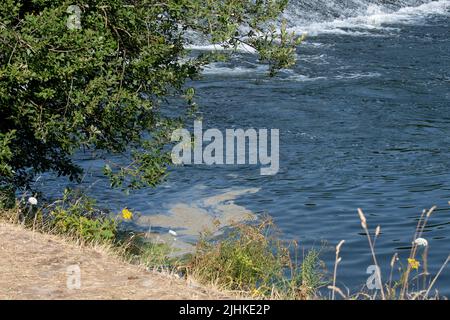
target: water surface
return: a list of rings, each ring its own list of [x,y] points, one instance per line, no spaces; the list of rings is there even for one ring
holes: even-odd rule
[[[424,234],[430,244],[430,272],[436,272],[450,252],[449,236],[450,222],[450,67],[450,1],[342,1],[292,1],[286,15],[290,29],[300,34],[308,32],[308,40],[298,48],[298,65],[292,70],[283,72],[274,79],[266,78],[266,68],[257,64],[253,53],[243,52],[232,62],[213,65],[205,70],[203,79],[195,83],[199,97],[205,128],[280,128],[280,172],[274,176],[260,176],[258,167],[251,166],[190,166],[174,168],[167,182],[156,189],[142,190],[127,197],[116,191],[109,191],[99,170],[101,164],[87,158],[79,160],[91,170],[85,182],[91,184],[92,194],[115,209],[127,205],[147,216],[167,214],[179,204],[188,204],[214,216],[220,214],[216,207],[205,204],[205,199],[238,190],[245,190],[235,197],[224,198],[220,205],[232,205],[234,210],[257,214],[269,213],[288,239],[295,239],[306,248],[322,246],[322,241],[326,241],[329,249],[324,251],[324,259],[333,262],[333,248],[340,240],[345,239],[339,273],[340,285],[344,284],[353,290],[367,281],[366,268],[372,263],[367,241],[361,230],[356,208],[364,208],[371,228],[381,225],[382,234],[376,245],[384,274],[389,271],[389,262],[394,252],[400,252],[404,264],[419,215],[424,208],[439,206]],[[450,275],[446,270],[439,281],[439,290],[446,295],[450,295]],[[166,225],[156,229],[163,233],[172,226]],[[183,239],[183,228],[176,223],[177,230]],[[193,240],[186,231],[186,241]]]

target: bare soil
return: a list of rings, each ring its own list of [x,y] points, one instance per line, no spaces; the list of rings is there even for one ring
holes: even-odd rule
[[[227,299],[225,295],[215,291],[178,278],[173,275],[152,271],[148,271],[141,267],[124,262],[101,249],[77,245],[56,236],[34,232],[15,225],[0,223],[0,299],[165,299]]]

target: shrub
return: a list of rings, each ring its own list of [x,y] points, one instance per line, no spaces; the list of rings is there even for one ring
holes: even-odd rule
[[[170,256],[174,249],[167,244],[149,240],[144,235],[136,234],[129,232],[123,232],[123,233],[119,242],[124,250],[126,256],[133,262],[144,266],[151,269],[173,269],[177,262],[175,258],[171,258]]]
[[[131,189],[149,185],[154,186],[165,177],[170,158],[165,147],[169,142],[172,129],[179,127],[193,101],[194,91],[186,85],[186,80],[196,78],[204,65],[216,59],[214,54],[189,55],[185,47],[187,33],[196,32],[225,47],[235,49],[243,42],[255,48],[260,54],[260,60],[269,63],[272,71],[293,65],[297,40],[283,28],[281,36],[277,34],[271,23],[286,6],[288,0],[266,0],[260,1],[244,0],[171,0],[167,1],[147,0],[138,1],[120,0],[78,0],[75,7],[67,0],[4,0],[0,8],[0,186],[28,187],[35,174],[51,171],[78,181],[83,171],[70,157],[78,150],[92,151],[94,157],[105,160],[104,173],[110,178],[112,186]],[[172,110],[170,118],[164,110],[164,102],[169,96],[181,106]]]
[[[79,195],[72,193],[66,191],[63,200],[55,205],[49,212],[45,225],[53,232],[74,237],[84,242],[112,243],[116,241],[118,233],[118,220],[103,212],[95,207],[95,202],[84,195]]]
[[[321,262],[317,251],[311,250],[304,258],[299,267],[298,261],[292,257],[292,251],[297,252],[297,247],[296,243],[284,244],[273,232],[273,222],[269,219],[265,219],[257,225],[250,225],[242,224],[234,225],[232,230],[224,239],[217,241],[211,241],[205,236],[199,241],[197,250],[188,267],[188,272],[194,277],[205,283],[216,285],[223,289],[240,291],[251,294],[255,297],[301,299],[312,297],[320,286],[324,285],[323,275],[320,271]]]

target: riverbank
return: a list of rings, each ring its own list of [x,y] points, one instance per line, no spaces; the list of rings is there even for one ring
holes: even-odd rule
[[[336,258],[332,279],[324,268],[320,250],[312,249],[300,252],[297,242],[284,242],[270,217],[259,217],[258,222],[233,224],[218,238],[207,232],[201,234],[193,253],[173,258],[173,250],[166,244],[149,241],[148,235],[134,233],[122,228],[118,217],[107,217],[96,211],[85,198],[79,197],[75,203],[34,209],[38,200],[30,196],[27,209],[23,201],[19,201],[14,209],[0,211],[0,295],[0,299],[212,299],[240,298],[305,300],[316,299],[405,299],[409,300],[440,299],[439,293],[433,289],[449,261],[449,256],[436,274],[428,272],[428,241],[422,237],[428,221],[436,207],[424,211],[418,220],[412,248],[408,259],[395,253],[390,264],[390,277],[381,279],[380,273],[376,292],[369,288],[353,293],[344,293],[337,285],[344,239],[336,247]],[[381,270],[376,258],[375,243],[381,234],[381,227],[377,226],[373,234],[362,210],[358,209],[361,225],[367,237],[376,269]],[[124,208],[121,218],[130,221],[134,217],[130,210]],[[407,266],[402,265],[402,259],[407,260]]]
[[[311,250],[298,260],[297,243],[286,243],[282,241],[270,217],[262,217],[253,223],[247,223],[240,221],[223,226],[226,236],[219,238],[215,236],[221,221],[215,221],[216,232],[207,230],[198,234],[199,238],[191,252],[181,254],[175,246],[177,232],[170,230],[172,241],[166,242],[162,237],[154,239],[151,233],[136,232],[129,228],[129,223],[136,221],[136,217],[130,209],[124,208],[119,216],[100,210],[93,200],[82,194],[67,191],[62,199],[49,204],[45,203],[38,205],[38,199],[32,197],[9,202],[12,208],[0,210],[0,220],[12,228],[20,228],[24,233],[31,232],[26,240],[14,236],[0,240],[8,249],[17,251],[6,253],[4,248],[4,257],[23,257],[23,261],[14,261],[16,266],[10,270],[20,269],[22,264],[27,265],[30,273],[35,274],[33,261],[27,260],[35,254],[35,261],[58,261],[58,272],[65,271],[66,285],[82,287],[82,266],[87,269],[95,281],[99,263],[96,259],[97,255],[83,254],[84,264],[80,262],[70,254],[74,250],[72,246],[82,244],[83,249],[90,248],[126,263],[148,270],[155,270],[184,279],[187,284],[203,290],[203,295],[198,299],[207,299],[233,297],[261,299],[315,299],[318,288],[324,285],[318,251]],[[54,236],[70,246],[65,250],[49,248],[36,240],[36,233],[41,232],[42,236]],[[128,274],[128,268],[120,265],[113,268],[99,267],[103,274],[117,270],[127,270],[123,276]],[[13,244],[23,242],[37,245],[26,247],[27,252]],[[104,275],[106,284],[117,280],[115,274],[111,276]],[[3,268],[9,270],[11,262],[4,258]],[[140,279],[138,275],[127,275],[126,280]],[[35,278],[41,277],[47,272],[40,270]],[[53,252],[58,252],[57,257],[50,256]],[[15,278],[28,277],[26,273]],[[140,299],[136,294],[132,299]],[[177,299],[169,295],[168,299]],[[165,288],[169,284],[161,284]]]
[[[144,268],[124,262],[101,247],[78,245],[61,237],[25,229],[21,226],[4,223],[0,223],[0,299],[149,299],[228,299],[226,295],[178,278],[174,275],[153,271],[148,271]],[[76,278],[79,270],[79,279]]]

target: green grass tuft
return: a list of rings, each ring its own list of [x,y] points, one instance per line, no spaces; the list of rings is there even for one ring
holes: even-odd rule
[[[218,241],[210,240],[206,234],[199,241],[196,252],[192,258],[188,268],[188,273],[205,284],[212,284],[226,290],[238,291],[256,298],[269,298],[302,299],[312,298],[319,287],[324,284],[322,274],[319,270],[320,262],[318,252],[314,250],[309,252],[304,258],[300,266],[292,257],[291,251],[297,251],[296,243],[286,243],[277,238],[272,220],[267,218],[256,225],[240,224],[233,225],[231,232],[223,239]]]

